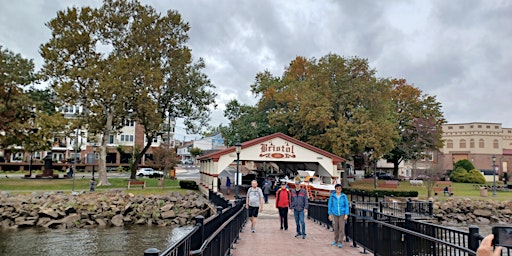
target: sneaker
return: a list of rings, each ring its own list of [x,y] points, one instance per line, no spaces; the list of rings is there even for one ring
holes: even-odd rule
[[[283,227],[281,225],[280,229],[283,230]]]
[[[337,245],[337,242],[336,241],[332,242],[331,245],[334,245],[332,246]]]
[[[255,233],[256,229],[255,231],[255,228],[252,228],[251,231],[253,233]]]
[[[338,246],[338,248],[342,248],[343,247],[342,243],[339,243]]]
[[[306,235],[302,235],[302,239],[305,239],[306,237]]]
[[[296,234],[295,237],[297,238],[301,236],[301,234]]]

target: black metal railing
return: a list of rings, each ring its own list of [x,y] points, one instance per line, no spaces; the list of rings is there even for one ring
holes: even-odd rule
[[[220,207],[227,208],[231,206],[231,205],[230,201],[225,198],[224,198],[222,194],[218,192],[214,192],[211,190],[209,190],[209,197],[208,197],[211,202],[217,206],[222,206]]]
[[[346,226],[346,236],[352,240],[352,246],[356,247],[361,246],[365,252],[370,251],[376,255],[437,255],[441,256],[448,255],[476,255],[476,251],[483,236],[479,234],[479,229],[475,226],[470,226],[468,232],[430,223],[423,222],[413,219],[413,213],[397,214],[394,215],[389,213],[383,212],[380,204],[370,209],[371,204],[359,202],[352,202],[350,218]],[[327,218],[327,201],[310,201],[308,212],[308,217],[321,224],[330,227],[330,222]],[[426,208],[430,213],[432,209],[431,205],[427,207],[409,202],[409,208],[406,203],[405,209],[416,211],[422,215]],[[503,255],[510,255],[512,248],[503,248]],[[362,204],[365,208],[359,208]]]
[[[144,255],[151,256],[203,255],[228,255],[233,245],[239,238],[240,233],[247,220],[247,212],[244,207],[245,199],[239,199],[231,204],[225,209],[221,206],[217,206],[217,213],[205,220],[203,216],[197,216],[195,225],[192,230],[188,234],[166,249],[162,252],[155,248],[149,248],[144,251]]]
[[[391,215],[404,217],[406,212],[411,213],[413,217],[418,218],[431,218],[433,215],[433,201],[413,201],[409,198],[406,202],[397,201],[393,200],[383,201],[361,202],[357,201],[357,208],[362,209],[371,210],[376,207],[379,209],[379,212]]]

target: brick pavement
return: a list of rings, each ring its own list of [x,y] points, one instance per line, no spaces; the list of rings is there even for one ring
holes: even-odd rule
[[[264,205],[263,211],[259,214],[255,233],[250,232],[250,222],[249,219],[241,234],[238,243],[234,245],[235,249],[231,251],[233,256],[273,255],[349,255],[360,255],[363,250],[361,247],[356,248],[352,247],[350,243],[344,243],[343,248],[337,248],[337,246],[332,246],[333,236],[332,230],[327,229],[326,227],[315,223],[311,220],[306,219],[306,231],[307,235],[306,239],[299,238],[295,238],[295,223],[293,218],[293,214],[290,210],[288,218],[289,224],[289,230],[280,230],[279,223],[279,216],[276,208],[274,198],[269,198],[269,204]]]

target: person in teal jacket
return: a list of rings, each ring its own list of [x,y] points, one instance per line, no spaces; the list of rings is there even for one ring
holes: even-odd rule
[[[335,191],[332,192],[329,198],[328,205],[328,211],[329,219],[332,223],[334,231],[334,242],[332,242],[332,245],[336,245],[340,248],[344,247],[343,246],[342,241],[345,235],[345,223],[350,213],[349,208],[349,202],[347,197],[342,191],[342,184],[335,184]]]

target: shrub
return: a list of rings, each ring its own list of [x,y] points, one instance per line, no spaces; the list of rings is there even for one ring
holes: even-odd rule
[[[464,159],[457,161],[454,166],[454,169],[462,168],[467,171],[470,171],[475,169],[474,165],[467,159]]]
[[[470,171],[469,172],[467,175],[467,181],[468,183],[485,184],[485,179],[481,172],[479,170],[475,169],[474,169]]]
[[[454,182],[466,182],[467,180],[467,174],[468,174],[466,170],[465,169],[461,167],[457,167],[456,169],[451,172],[450,176],[450,180]]]
[[[185,180],[180,180],[179,184],[182,189],[198,190],[199,189],[198,186],[195,181]]]

